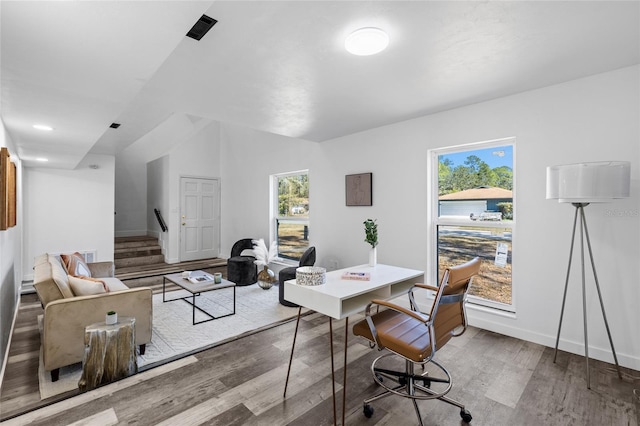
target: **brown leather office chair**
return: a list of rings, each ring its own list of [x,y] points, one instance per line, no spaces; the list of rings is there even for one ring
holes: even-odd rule
[[[464,303],[473,276],[478,274],[481,260],[477,257],[463,264],[446,269],[439,287],[430,286],[425,284],[415,284],[408,293],[411,310],[383,300],[374,300],[366,307],[366,318],[353,326],[353,333],[367,339],[380,350],[387,348],[389,352],[375,359],[371,366],[374,379],[385,391],[364,401],[364,415],[371,418],[374,410],[369,403],[392,394],[411,398],[420,425],[423,425],[421,416],[416,400],[431,399],[438,399],[461,408],[460,415],[464,422],[471,422],[472,416],[463,404],[445,396],[450,391],[452,384],[450,373],[434,359],[435,354],[453,337],[462,335],[467,326]],[[418,289],[435,290],[435,299],[428,313],[419,311],[413,292]],[[405,360],[405,370],[397,371],[386,366],[395,360],[389,358],[396,354]],[[432,365],[436,368],[421,374],[414,374],[414,365],[421,365],[424,370]],[[377,307],[376,312],[372,312],[372,307]]]

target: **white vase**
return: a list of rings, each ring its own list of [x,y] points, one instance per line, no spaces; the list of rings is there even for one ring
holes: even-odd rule
[[[108,325],[112,325],[117,323],[117,313],[110,315],[108,313],[105,317],[105,323]]]
[[[369,260],[368,264],[371,268],[372,267],[376,266],[377,262],[377,251],[376,247],[372,247],[370,250],[369,255]]]

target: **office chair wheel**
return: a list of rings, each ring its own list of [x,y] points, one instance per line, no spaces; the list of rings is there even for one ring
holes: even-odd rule
[[[463,409],[460,411],[460,415],[463,421],[467,423],[471,422],[472,418],[472,417],[469,411],[465,409]]]
[[[370,418],[373,416],[374,410],[372,406],[368,404],[365,404],[363,408],[363,412],[366,418]]]

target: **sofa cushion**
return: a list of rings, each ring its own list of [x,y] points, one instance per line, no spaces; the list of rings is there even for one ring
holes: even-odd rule
[[[69,285],[75,296],[82,296],[100,294],[107,293],[109,289],[104,281],[99,280],[88,277],[81,277],[69,276]]]
[[[117,278],[113,277],[105,277],[103,278],[99,278],[102,280],[107,284],[111,293],[116,292],[127,290],[129,290],[130,289]]]
[[[76,252],[71,254],[61,254],[60,256],[69,275],[72,275],[77,277],[80,276],[91,277],[91,271],[85,261],[83,257],[80,253]]]
[[[49,263],[51,266],[51,274],[54,281],[64,298],[74,297],[73,293],[69,285],[68,279],[68,275],[64,269],[59,259],[55,256],[49,254]]]

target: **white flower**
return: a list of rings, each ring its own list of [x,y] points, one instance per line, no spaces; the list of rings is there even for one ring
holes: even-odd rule
[[[257,265],[262,266],[266,266],[270,263],[276,258],[277,254],[277,246],[275,241],[272,242],[270,247],[268,250],[263,239],[258,240],[252,240],[253,246],[253,252],[256,259],[254,262]]]

